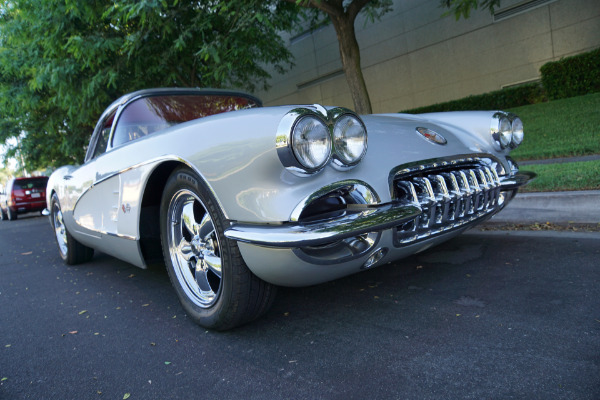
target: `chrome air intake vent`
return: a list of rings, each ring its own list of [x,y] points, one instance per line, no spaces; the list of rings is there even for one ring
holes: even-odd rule
[[[413,243],[466,225],[490,216],[503,207],[504,197],[500,191],[500,180],[497,170],[504,171],[499,164],[488,159],[469,158],[449,162],[435,163],[411,169],[407,168],[399,170],[392,178],[393,194],[397,201],[413,203],[419,206],[423,212],[418,217],[395,228],[395,246],[401,246]]]

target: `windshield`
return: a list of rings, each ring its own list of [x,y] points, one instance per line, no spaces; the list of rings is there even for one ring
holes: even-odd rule
[[[165,95],[140,98],[129,104],[122,112],[117,123],[112,143],[114,147],[150,134],[173,125],[216,114],[260,106],[250,98],[230,95],[187,95]]]

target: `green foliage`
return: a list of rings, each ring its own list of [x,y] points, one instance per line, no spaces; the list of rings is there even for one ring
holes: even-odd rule
[[[479,95],[475,95],[460,99],[417,108],[404,111],[403,112],[416,114],[420,113],[450,111],[483,110],[502,110],[525,105],[538,103],[545,100],[545,95],[543,89],[539,83],[530,83],[522,85],[491,92]]]
[[[542,76],[542,81],[549,98],[556,99],[571,97],[600,91],[600,48],[596,50],[573,56],[564,58],[558,61],[544,64],[540,69]]]
[[[0,192],[3,191],[8,180],[13,174],[12,171],[11,171],[6,168],[0,168]]]
[[[224,0],[213,2],[150,0],[115,0],[108,2],[101,0],[0,0],[0,144],[11,138],[19,138],[19,146],[10,150],[8,156],[21,152],[28,169],[36,169],[82,161],[87,143],[96,121],[105,107],[122,94],[143,88],[171,86],[236,87],[250,90],[265,86],[269,75],[263,66],[272,63],[277,71],[282,71],[291,65],[291,56],[277,33],[292,26],[296,14],[295,5],[273,0]]]
[[[357,0],[340,2],[333,0],[286,0],[306,9],[305,12],[300,13],[300,21],[301,29],[305,30],[307,26],[311,29],[315,29],[331,22],[331,17],[344,17],[343,13],[347,17],[355,16],[360,12],[365,18],[365,23],[372,23],[379,19],[385,14],[392,10],[393,0]]]
[[[472,9],[487,8],[492,14],[496,7],[500,6],[500,0],[440,0],[440,6],[448,9],[446,15],[454,15],[457,21],[462,17],[466,19],[470,17],[470,13]]]

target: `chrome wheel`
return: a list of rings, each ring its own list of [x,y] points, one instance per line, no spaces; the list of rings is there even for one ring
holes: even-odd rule
[[[168,217],[167,240],[170,258],[177,280],[189,299],[196,305],[202,308],[207,308],[213,305],[218,299],[222,286],[222,262],[219,242],[213,221],[205,206],[195,193],[185,188],[176,192],[172,197],[168,207]]]
[[[66,229],[64,225],[62,213],[58,204],[54,202],[52,212],[53,224],[59,250],[64,257],[66,256],[68,251],[67,242],[68,242]]]

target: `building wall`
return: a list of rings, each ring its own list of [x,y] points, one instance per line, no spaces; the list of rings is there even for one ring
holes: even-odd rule
[[[499,9],[492,16],[488,10],[474,10],[469,19],[456,21],[453,16],[442,17],[445,10],[439,7],[439,0],[396,0],[392,11],[374,23],[367,23],[359,17],[356,23],[357,37],[361,51],[361,61],[374,112],[392,112],[441,102],[500,89],[515,84],[539,79],[539,69],[544,63],[600,47],[600,0],[503,0]],[[342,69],[334,27],[330,25],[315,32],[288,38],[296,65],[284,75],[273,74],[269,91],[256,93],[268,105],[316,103],[354,108]],[[513,11],[513,15],[502,18],[502,13]]]

